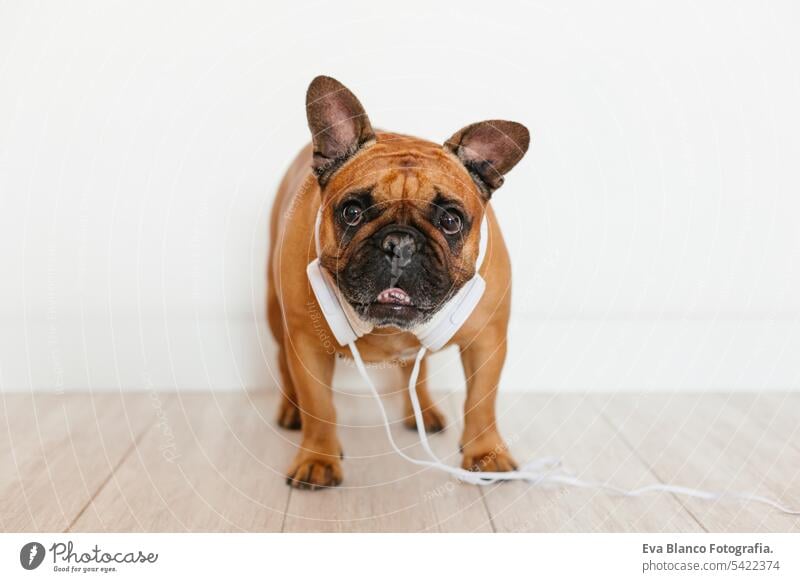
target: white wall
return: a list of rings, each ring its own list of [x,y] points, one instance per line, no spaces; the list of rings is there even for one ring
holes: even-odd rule
[[[278,3],[19,2],[0,8],[0,388],[253,387],[271,385],[272,343],[264,324],[266,219],[275,187],[287,164],[307,139],[303,94],[310,79],[321,72],[337,77],[358,94],[376,125],[441,141],[471,121],[499,116],[524,122],[533,132],[533,147],[493,200],[510,244],[515,276],[511,355],[504,385],[509,389],[759,389],[800,387],[800,234],[800,112],[800,8],[793,2],[464,2],[296,2]],[[459,383],[452,355],[440,358],[439,386]]]

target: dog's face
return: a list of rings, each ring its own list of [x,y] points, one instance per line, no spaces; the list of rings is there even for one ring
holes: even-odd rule
[[[320,226],[321,264],[332,274],[343,296],[363,319],[376,326],[409,329],[430,319],[475,273],[481,221],[491,193],[502,184],[504,174],[522,158],[529,143],[528,131],[514,122],[492,121],[469,125],[441,145],[401,135],[374,132],[358,100],[341,83],[326,77],[317,77],[308,89],[307,109],[314,147],[313,166],[322,190],[323,213]]]
[[[333,275],[343,295],[364,319],[378,326],[391,326],[406,329],[426,320],[474,274],[478,245],[478,234],[485,203],[463,166],[440,146],[411,138],[388,134],[379,134],[376,141],[338,171],[326,184],[323,198],[324,248],[322,263]]]

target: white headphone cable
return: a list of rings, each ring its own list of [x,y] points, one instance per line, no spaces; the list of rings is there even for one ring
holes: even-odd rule
[[[717,500],[728,498],[762,503],[789,515],[800,515],[800,510],[791,509],[772,499],[755,494],[745,493],[711,492],[677,485],[663,484],[654,484],[630,490],[618,487],[606,482],[590,481],[579,479],[560,470],[560,461],[553,457],[546,457],[524,464],[520,470],[508,472],[475,472],[448,465],[441,461],[431,449],[424,426],[421,408],[416,390],[416,385],[422,360],[426,353],[426,349],[421,347],[416,357],[409,380],[409,392],[419,437],[423,448],[431,460],[415,459],[404,453],[396,443],[391,432],[390,422],[379,393],[371,380],[355,343],[348,344],[357,368],[367,384],[380,409],[388,439],[395,452],[407,461],[420,466],[432,467],[452,475],[464,482],[479,485],[488,485],[499,481],[516,480],[524,480],[536,485],[550,484],[602,490],[628,497],[636,497],[655,492],[663,492],[709,500]]]

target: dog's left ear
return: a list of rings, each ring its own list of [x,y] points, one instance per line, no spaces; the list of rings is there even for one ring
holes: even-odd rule
[[[367,143],[376,138],[364,108],[354,94],[338,81],[328,76],[318,76],[311,83],[306,94],[306,105],[308,124],[312,134],[313,150],[313,169],[321,186],[324,186],[330,176],[348,159]]]
[[[491,120],[472,124],[460,130],[445,142],[444,146],[458,157],[479,187],[488,197],[503,184],[505,174],[513,168],[522,158],[529,147],[530,137],[528,129],[520,123],[501,120]]]

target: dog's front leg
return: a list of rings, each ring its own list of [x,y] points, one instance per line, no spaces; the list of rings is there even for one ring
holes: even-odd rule
[[[467,395],[465,403],[464,430],[461,441],[463,455],[462,468],[474,471],[510,471],[518,468],[498,430],[495,415],[496,396],[498,385],[506,354],[506,341],[505,328],[489,326],[482,331],[480,336],[461,350],[461,357],[467,384]]]
[[[320,348],[316,337],[295,335],[285,345],[288,365],[297,394],[302,423],[302,440],[300,448],[287,474],[287,484],[302,489],[314,489],[339,485],[343,478],[341,463],[342,450],[336,433],[336,417],[331,386],[335,360],[335,356]]]

